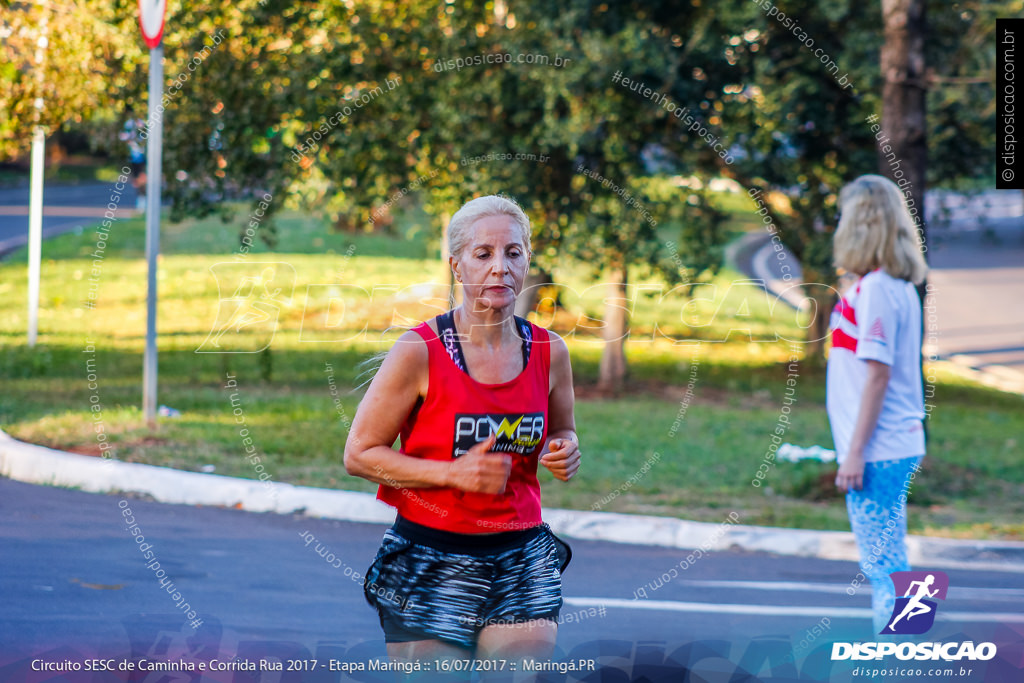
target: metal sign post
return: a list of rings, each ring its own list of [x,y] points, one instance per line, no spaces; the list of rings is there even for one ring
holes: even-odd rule
[[[161,199],[162,116],[154,117],[161,99],[163,88],[162,37],[167,0],[139,0],[140,26],[147,44],[150,48],[147,128],[148,134],[147,147],[146,250],[148,271],[147,284],[147,329],[144,357],[143,410],[146,423],[151,429],[156,427],[157,381],[157,350],[156,333],[157,299],[157,259],[159,251],[159,238]]]
[[[43,191],[43,177],[45,169],[45,136],[43,128],[38,125],[34,127],[31,157],[30,203],[29,227],[28,258],[29,295],[28,300],[28,345],[31,349],[36,344],[38,329],[38,310],[40,294]]]
[[[36,45],[35,60],[35,67],[38,89],[34,103],[35,111],[35,122],[31,153],[30,198],[28,260],[28,346],[33,349],[37,341],[38,327],[38,314],[40,291],[43,194],[45,163],[45,132],[40,123],[44,102],[42,94],[45,90],[44,62],[48,43],[48,15],[44,12]]]

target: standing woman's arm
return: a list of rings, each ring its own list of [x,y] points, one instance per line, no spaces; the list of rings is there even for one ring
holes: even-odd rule
[[[540,464],[548,468],[557,479],[568,482],[580,467],[580,455],[574,415],[574,394],[572,372],[569,352],[566,344],[560,336],[549,330],[551,367],[549,378],[549,408],[548,412],[549,424],[548,443],[539,460]]]
[[[891,373],[891,366],[876,360],[866,360],[867,368],[867,375],[861,397],[856,423],[847,454],[837,473],[836,484],[842,491],[862,489],[865,464],[863,451],[875,430],[882,408]]]

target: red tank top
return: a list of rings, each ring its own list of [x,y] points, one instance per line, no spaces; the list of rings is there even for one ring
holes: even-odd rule
[[[400,431],[401,452],[410,456],[446,461],[463,455],[468,449],[496,432],[499,436],[492,450],[512,454],[512,470],[503,494],[480,494],[447,487],[403,488],[380,485],[377,498],[396,508],[401,516],[416,523],[450,532],[470,534],[493,533],[525,529],[541,524],[540,489],[536,474],[539,454],[545,442],[548,420],[550,351],[548,331],[531,323],[534,343],[526,367],[515,379],[497,384],[480,383],[458,368],[433,330],[425,322],[412,329],[428,344],[429,382],[426,398],[407,418]]]

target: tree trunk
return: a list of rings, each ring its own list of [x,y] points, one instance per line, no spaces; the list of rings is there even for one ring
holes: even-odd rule
[[[524,281],[523,289],[516,301],[515,308],[515,315],[525,318],[530,312],[534,311],[537,305],[539,296],[539,290],[541,286],[552,283],[552,276],[541,268],[529,270]]]
[[[440,217],[442,226],[442,230],[440,244],[440,256],[443,272],[446,272],[445,281],[448,285],[449,310],[455,306],[455,283],[454,274],[449,263],[448,236],[448,226],[451,218],[451,214],[447,212],[443,212]]]
[[[887,154],[881,150],[886,141],[880,139],[878,148],[880,173],[901,185],[912,213],[917,209],[915,219],[919,218],[920,238],[924,245],[926,236],[924,223],[927,161],[926,96],[924,42],[926,34],[925,13],[926,0],[882,0],[884,31],[884,42],[879,55],[883,79],[882,106],[882,131],[892,149]]]
[[[926,111],[926,93],[924,43],[926,36],[926,0],[882,0],[884,40],[880,55],[883,83],[882,129],[892,146],[890,156],[879,150],[879,171],[902,187],[908,206],[916,208],[915,222],[919,230],[919,239],[927,259],[927,238],[925,218],[926,172],[927,166]],[[916,286],[923,308],[927,283],[922,282]],[[925,385],[923,365],[924,357],[921,353],[922,385]],[[922,314],[922,344],[924,340],[923,329],[924,317]]]
[[[598,390],[604,394],[617,395],[623,389],[627,370],[625,354],[625,343],[628,332],[629,319],[628,314],[627,267],[621,258],[609,271],[610,277],[609,292],[605,302],[605,317],[604,336],[605,342],[600,362]]]

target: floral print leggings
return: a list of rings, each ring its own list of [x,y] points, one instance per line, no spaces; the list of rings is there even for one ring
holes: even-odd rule
[[[849,520],[858,545],[861,571],[871,581],[874,633],[880,633],[887,624],[895,604],[895,590],[889,574],[898,571],[908,571],[910,567],[907,559],[905,539],[907,525],[906,516],[906,494],[924,456],[865,463],[862,489],[848,492],[846,498]]]

